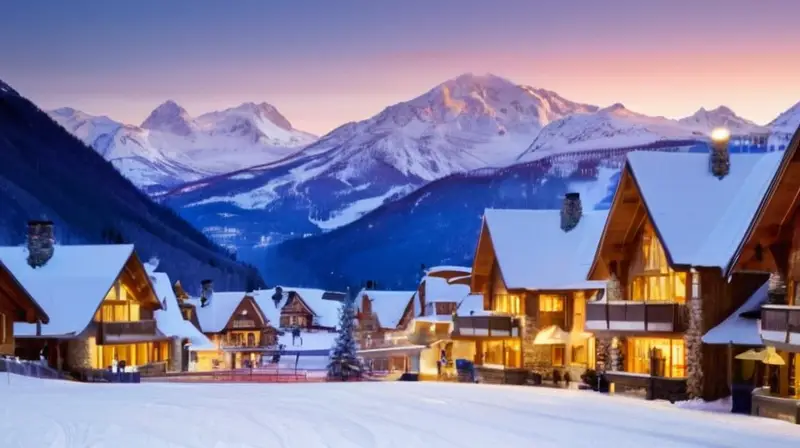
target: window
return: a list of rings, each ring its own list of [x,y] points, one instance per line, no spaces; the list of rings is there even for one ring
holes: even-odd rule
[[[669,267],[664,250],[650,225],[646,225],[643,231],[641,242],[630,271],[629,299],[636,301],[668,301],[685,302],[687,289],[687,274],[683,272],[675,272]]]
[[[521,300],[519,296],[515,295],[499,294],[494,295],[494,307],[492,311],[514,315],[521,314]]]
[[[562,296],[556,295],[546,295],[544,294],[539,296],[539,312],[564,312],[564,300]]]
[[[655,376],[682,378],[686,376],[685,344],[683,339],[649,338],[630,338],[628,349],[628,370],[633,373],[653,374]],[[652,365],[657,369],[654,373],[650,371],[652,357]]]
[[[572,346],[571,351],[571,363],[576,364],[588,364],[587,353],[588,353],[586,345],[575,345],[577,346]]]
[[[521,357],[520,342],[517,338],[516,340],[494,341],[487,341],[483,342],[483,360],[484,364],[504,365],[505,367],[516,368],[521,367]]]
[[[563,366],[565,362],[565,345],[553,345],[552,350],[552,366]]]

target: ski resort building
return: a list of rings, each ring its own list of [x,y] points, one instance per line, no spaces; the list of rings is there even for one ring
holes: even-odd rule
[[[15,352],[14,323],[46,324],[50,321],[46,313],[9,271],[4,264],[0,261],[0,356],[13,356]]]
[[[19,283],[43,309],[50,320],[36,323],[20,322],[15,324],[16,352],[23,358],[38,359],[40,353],[45,353],[50,366],[65,370],[78,376],[91,375],[93,370],[107,370],[114,364],[134,368],[164,368],[172,356],[171,338],[157,329],[154,312],[162,308],[148,276],[132,245],[54,245],[52,222],[31,222],[28,227],[28,246],[0,247],[0,259]]]
[[[769,370],[767,376],[769,387],[755,391],[752,409],[753,414],[800,423],[800,213],[798,209],[798,194],[800,190],[800,130],[798,130],[784,154],[776,173],[763,196],[728,269],[728,275],[746,275],[751,272],[773,272],[767,300],[761,302],[760,337],[775,355],[768,360]]]
[[[686,395],[712,400],[730,394],[734,358],[758,338],[741,334],[737,328],[755,328],[746,322],[753,307],[757,307],[759,290],[768,278],[766,274],[739,272],[727,277],[725,271],[743,237],[778,166],[782,153],[730,155],[723,143],[709,154],[641,152],[629,153],[588,276],[589,281],[607,281],[605,298],[586,305],[586,329],[597,337],[597,365],[619,389],[644,389],[649,398],[679,399]]]
[[[476,369],[483,382],[522,384],[532,378],[550,378],[568,373],[574,381],[594,362],[594,340],[584,329],[586,302],[601,293],[605,283],[585,280],[606,216],[605,212],[583,211],[578,194],[567,194],[562,210],[486,210],[472,268],[470,291],[483,296],[483,315],[456,316],[453,339],[473,341]]]
[[[358,323],[356,337],[359,347],[358,355],[364,359],[373,371],[386,372],[409,372],[418,373],[420,369],[419,363],[420,353],[427,346],[411,342],[405,329],[415,316],[415,291],[388,291],[364,289],[356,297]]]

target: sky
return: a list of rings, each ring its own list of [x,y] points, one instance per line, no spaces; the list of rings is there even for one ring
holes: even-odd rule
[[[605,106],[620,102],[633,111],[676,118],[724,104],[745,117],[763,125],[800,100],[800,0],[307,0],[113,0],[13,0],[3,5],[0,22],[0,78],[45,109],[67,106],[138,125],[154,107],[170,98],[195,115],[252,101],[273,103],[297,128],[321,135],[346,122],[366,119],[389,105],[414,98],[446,80],[467,72],[496,74],[521,84],[553,90],[570,100]]]

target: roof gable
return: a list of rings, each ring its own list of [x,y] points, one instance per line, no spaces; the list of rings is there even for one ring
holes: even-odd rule
[[[284,293],[276,308],[273,298],[276,289],[273,289],[255,291],[251,294],[261,308],[269,322],[272,322],[273,326],[278,326],[282,308],[284,307],[289,299],[288,294],[291,292],[295,292],[303,304],[313,315],[317,325],[322,327],[337,328],[339,320],[339,310],[343,302],[336,300],[332,300],[325,297],[338,296],[325,290],[310,288],[281,287]]]
[[[204,333],[218,333],[222,332],[240,303],[244,300],[246,293],[242,292],[214,292],[212,299],[205,307],[201,306],[200,301],[196,299],[190,299],[195,305],[196,312],[201,328]]]
[[[264,315],[254,298],[246,294],[230,315],[224,327],[224,330],[235,330],[239,328],[256,329],[260,328],[262,329],[266,327],[267,323]],[[240,325],[237,326],[237,322],[241,324],[243,320],[249,324],[244,326]],[[253,323],[251,327],[249,323]]]
[[[726,268],[745,232],[780,162],[781,154],[731,154],[731,172],[722,179],[714,177],[709,171],[708,154],[697,153],[642,152],[629,153],[626,165],[644,202],[648,216],[673,266],[697,266]]]
[[[23,246],[10,246],[0,247],[0,259],[28,292],[41,306],[50,318],[50,323],[41,326],[41,334],[55,336],[81,333],[91,321],[96,311],[128,263],[139,263],[140,275],[146,276],[144,268],[135,253],[133,245],[56,245],[52,258],[43,266],[36,269],[31,268],[27,262],[27,248]],[[36,335],[36,324],[17,323],[14,332],[22,336]]]
[[[155,312],[155,319],[159,330],[168,336],[176,336],[184,339],[188,339],[193,349],[208,348],[214,347],[211,341],[190,322],[183,319],[177,298],[171,285],[169,276],[165,273],[159,272],[154,272],[149,275],[157,296],[165,305],[161,310]]]
[[[21,311],[25,311],[23,319],[14,318],[14,321],[19,321],[31,323],[39,321],[45,324],[49,322],[48,315],[1,261],[0,262],[0,295],[6,295],[12,306]],[[28,309],[33,310],[33,313],[27,313]]]
[[[563,231],[560,226],[560,210],[508,210],[486,209],[484,219],[486,232],[481,234],[481,240],[488,236],[494,249],[494,255],[507,289],[548,290],[581,289],[603,288],[603,283],[587,281],[587,274],[597,247],[607,215],[606,211],[585,211],[577,226],[568,232]]]
[[[391,291],[363,290],[357,295],[360,298],[366,295],[371,302],[372,310],[377,318],[381,328],[386,328],[393,329],[398,327],[410,305],[413,309],[412,301],[416,291]],[[356,302],[360,304],[360,300]]]

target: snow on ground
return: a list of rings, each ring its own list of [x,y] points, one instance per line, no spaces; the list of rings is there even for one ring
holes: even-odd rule
[[[459,447],[512,446],[546,448],[656,446],[660,448],[689,447],[729,448],[762,446],[771,448],[796,447],[800,438],[800,426],[754,417],[686,411],[662,404],[573,390],[463,384],[379,382],[351,383],[250,384],[167,384],[111,385],[56,382],[13,377],[10,385],[0,381],[3,414],[0,420],[0,447],[102,447],[125,448],[156,447],[219,448],[245,447],[288,448]]]

